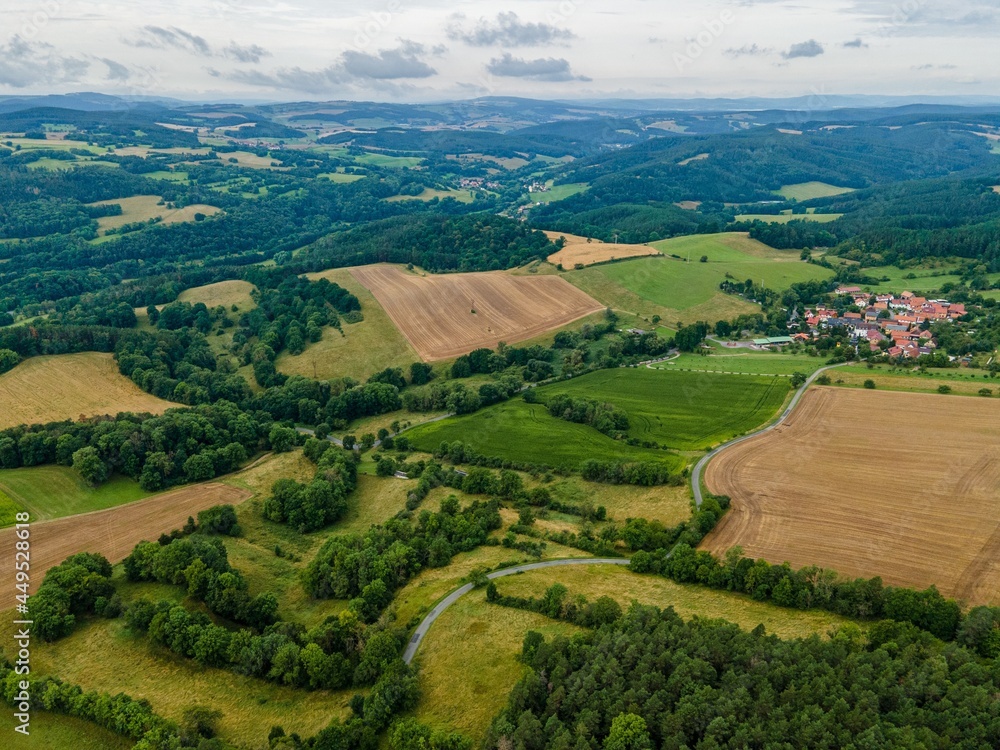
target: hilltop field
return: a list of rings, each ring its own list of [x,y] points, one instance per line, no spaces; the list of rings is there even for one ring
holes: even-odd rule
[[[30,358],[8,372],[0,375],[0,400],[4,405],[0,418],[0,428],[64,420],[76,420],[97,415],[114,414],[127,411],[159,414],[177,405],[145,393],[130,380],[120,374],[112,355],[97,353],[82,353]]]
[[[455,274],[443,276],[417,275],[392,266],[369,266],[352,269],[352,275],[373,294],[402,333],[425,361],[449,359],[481,347],[494,347],[501,341],[517,343],[555,329],[603,309],[600,303],[555,277],[521,277],[500,273],[474,274]]]

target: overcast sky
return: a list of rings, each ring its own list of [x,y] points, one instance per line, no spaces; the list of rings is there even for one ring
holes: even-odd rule
[[[338,0],[180,0],[96,2],[92,0],[5,0],[5,27],[0,33],[0,93],[44,93],[92,90],[123,94],[157,94],[184,98],[286,100],[335,98],[414,101],[494,95],[557,97],[791,96],[833,94],[1000,95],[997,41],[1000,36],[1000,0],[512,0],[508,2],[409,0],[342,2]]]

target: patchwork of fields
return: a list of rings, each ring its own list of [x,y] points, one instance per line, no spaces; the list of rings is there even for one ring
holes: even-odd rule
[[[351,269],[353,276],[372,293],[416,351],[427,362],[459,356],[480,347],[494,347],[501,341],[515,343],[540,335],[603,309],[600,303],[557,277],[533,277],[515,276],[499,272],[421,276],[390,265],[377,265]]]
[[[564,278],[592,296],[617,309],[644,315],[657,314],[667,320],[682,320],[686,322],[702,319],[717,320],[755,311],[758,307],[742,299],[721,292],[718,285],[728,278],[742,281],[749,279],[775,290],[785,289],[794,283],[832,277],[830,270],[802,262],[797,251],[777,251],[740,233],[684,237],[653,243],[653,247],[666,257],[643,258],[564,273]]]
[[[779,429],[728,449],[708,465],[704,482],[712,492],[732,496],[733,507],[703,545],[718,555],[739,544],[747,555],[796,566],[819,565],[849,576],[881,576],[887,583],[922,588],[935,584],[943,593],[971,604],[1000,603],[1000,448],[996,425],[1000,417],[1000,402],[935,395],[821,388],[808,392],[794,414]]]
[[[129,379],[120,374],[112,355],[100,353],[80,353],[74,354],[32,357],[0,377],[0,404],[5,405],[0,414],[0,429],[26,424],[34,424],[66,420],[76,420],[94,416],[127,412],[159,414],[178,405],[145,393]]]

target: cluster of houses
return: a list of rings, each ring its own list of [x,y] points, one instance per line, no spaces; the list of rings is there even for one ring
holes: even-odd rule
[[[552,189],[546,184],[538,181],[535,181],[530,183],[526,183],[525,187],[529,193],[541,193],[548,192]]]
[[[495,181],[487,181],[482,178],[476,178],[462,177],[459,182],[461,188],[470,189],[480,189],[484,187],[488,189],[499,189],[502,187],[500,183]]]
[[[937,345],[932,334],[923,325],[928,322],[953,321],[966,315],[965,305],[941,300],[930,300],[905,291],[898,297],[891,294],[869,294],[856,287],[844,287],[836,289],[837,296],[849,296],[862,312],[840,312],[820,306],[805,311],[805,320],[812,334],[798,333],[792,339],[809,341],[824,329],[829,330],[840,328],[846,329],[851,339],[860,346],[866,343],[874,350],[880,348],[883,342],[888,342],[886,353],[889,357],[912,359],[935,353]],[[799,327],[797,318],[789,327]]]

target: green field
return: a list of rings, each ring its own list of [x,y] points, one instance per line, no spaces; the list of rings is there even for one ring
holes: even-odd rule
[[[109,508],[132,502],[150,496],[136,482],[125,477],[115,476],[98,488],[93,488],[83,481],[73,469],[55,464],[35,467],[5,470],[0,470],[0,493],[5,494],[12,503],[29,511],[33,521],[46,520]],[[2,513],[0,520],[7,521],[6,513]]]
[[[589,183],[574,183],[555,186],[549,181],[548,185],[551,189],[547,192],[535,193],[531,193],[527,195],[528,199],[533,203],[548,203],[560,201],[583,192],[589,189]]]
[[[425,187],[422,193],[418,195],[399,195],[386,198],[387,202],[395,202],[412,200],[429,201],[437,198],[441,200],[448,198],[452,198],[461,203],[470,203],[474,201],[474,196],[470,190],[440,190]],[[349,177],[354,175],[343,175]]]
[[[38,710],[33,713],[30,725],[30,735],[26,736],[19,735],[13,742],[13,746],[27,750],[50,750],[66,748],[77,750],[125,750],[134,746],[134,742],[110,732],[91,722],[69,716]],[[5,710],[0,715],[0,731],[9,737],[13,737],[15,724],[11,710]]]
[[[16,523],[16,514],[25,510],[25,508],[14,500],[0,488],[0,528],[11,526]]]
[[[333,182],[339,184],[347,184],[361,180],[365,178],[365,175],[351,174],[347,174],[336,172],[319,174],[318,177],[328,179]]]
[[[782,405],[790,389],[789,379],[783,378],[659,371],[640,368],[605,370],[540,388],[537,394],[542,401],[559,394],[611,403],[628,413],[631,425],[629,435],[640,440],[653,441],[676,450],[701,450],[749,431],[769,421]]]
[[[785,224],[799,220],[809,221],[819,223],[829,223],[841,218],[844,214],[817,214],[813,213],[803,214],[796,214],[785,213],[777,215],[767,214],[743,214],[735,217],[736,222],[748,222],[759,221],[767,223],[774,223]]]
[[[423,159],[419,157],[402,157],[376,153],[366,153],[354,157],[354,161],[358,164],[392,168],[415,167],[421,164]]]
[[[822,182],[807,182],[784,186],[777,192],[788,200],[803,201],[845,194],[855,190],[851,188],[840,187]]]
[[[756,375],[791,375],[796,372],[810,374],[825,364],[825,359],[801,354],[787,354],[775,352],[759,352],[743,348],[728,350],[716,347],[710,355],[684,354],[669,361],[652,365],[655,369],[669,371],[683,371],[733,373]]]
[[[956,283],[960,282],[960,276],[951,272],[956,268],[950,264],[939,268],[915,268],[903,269],[893,266],[872,267],[863,269],[864,275],[879,279],[888,278],[888,281],[883,281],[873,286],[867,284],[864,288],[873,292],[898,293],[905,291],[921,292],[939,289],[945,283]]]
[[[566,273],[565,278],[601,301],[618,307],[615,299],[605,299],[608,295],[615,296],[613,286],[633,293],[642,299],[668,309],[680,311],[690,310],[714,301],[723,296],[718,285],[728,277],[740,281],[749,279],[775,290],[785,289],[794,283],[831,277],[831,271],[799,261],[799,251],[777,251],[737,233],[728,234],[691,236],[653,243],[654,247],[666,256],[679,256],[680,260],[669,257],[650,257],[599,266]],[[726,317],[731,310],[724,309],[713,317],[712,310],[699,310],[703,317],[714,320]],[[706,262],[700,262],[701,257],[707,257]],[[603,289],[610,283],[613,289]]]
[[[417,427],[406,433],[416,448],[430,452],[437,450],[442,442],[461,441],[482,455],[500,457],[518,462],[576,468],[588,458],[634,462],[656,461],[665,463],[676,469],[681,467],[682,459],[673,453],[633,447],[611,439],[591,427],[551,417],[544,405],[528,404],[517,397],[508,402],[484,409],[476,413]]]
[[[985,388],[990,390],[993,398],[1000,394],[1000,382],[995,378],[991,378],[982,370],[966,368],[928,370],[923,372],[889,365],[877,365],[870,369],[864,365],[849,365],[829,372],[834,384],[844,387],[861,388],[866,380],[873,380],[879,390],[886,390],[930,393],[937,394],[939,386],[948,385],[951,389],[950,395],[972,396],[982,398],[978,391]]]

